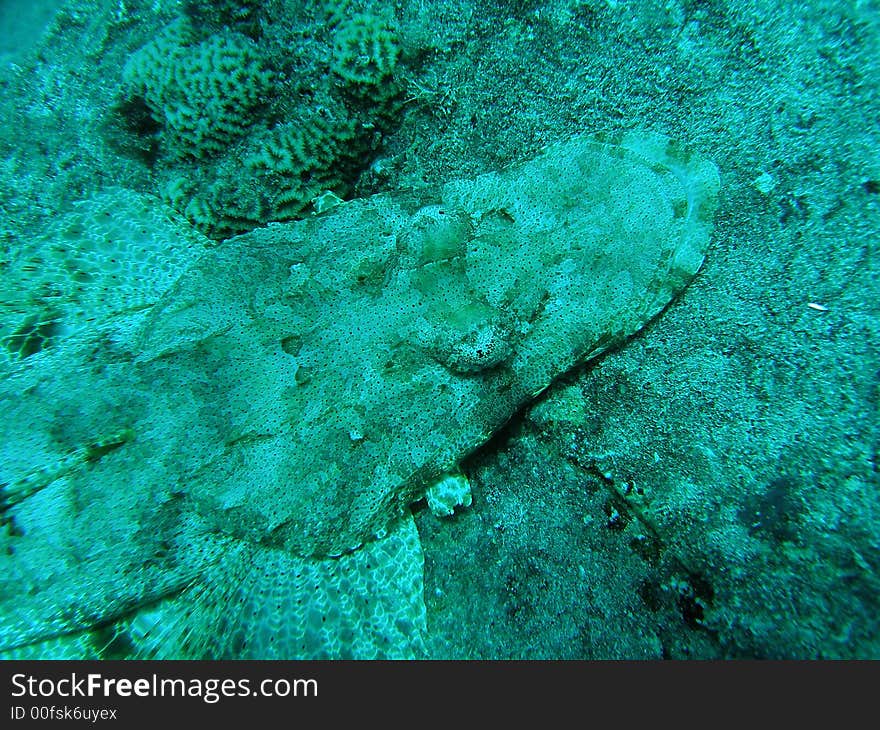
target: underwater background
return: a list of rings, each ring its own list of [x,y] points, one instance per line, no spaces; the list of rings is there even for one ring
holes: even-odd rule
[[[401,554],[425,567],[408,599],[423,601],[416,613],[390,614],[395,636],[422,635],[415,650],[360,648],[357,627],[297,656],[418,656],[447,659],[880,658],[880,98],[880,4],[868,1],[787,3],[780,0],[598,0],[345,2],[133,0],[55,3],[0,0],[0,249],[3,283],[4,413],[17,396],[11,374],[52,350],[54,320],[31,321],[13,269],[25,250],[30,261],[59,237],[59,222],[100,215],[79,201],[96,200],[131,217],[114,228],[114,236],[144,236],[160,206],[167,206],[207,249],[275,222],[318,217],[349,200],[434,186],[507,168],[577,134],[618,141],[626,133],[666,136],[714,163],[721,175],[711,243],[700,273],[665,311],[622,345],[566,372],[459,464],[468,492],[445,515],[418,494],[412,510],[418,534],[401,536],[400,552],[382,553],[383,571]],[[0,650],[8,656],[166,656],[136,617],[147,604],[155,624],[189,622],[203,657],[235,656],[229,646],[215,653],[197,635],[225,625],[192,615],[202,609],[223,613],[227,583],[282,584],[283,560],[261,562],[262,583],[236,566],[199,573],[200,600],[184,610],[155,608],[178,584],[122,601],[98,585],[88,609],[63,611],[23,590],[16,547],[31,516],[17,517],[29,459],[16,440],[0,457],[5,574],[0,579]],[[36,492],[42,500],[125,449],[126,434],[71,445],[67,460]],[[252,610],[269,634],[298,610],[274,595]],[[315,580],[324,615],[350,610],[340,584]],[[20,569],[45,573],[45,594],[65,575],[47,552],[46,563]],[[99,196],[121,189],[155,200],[155,210],[116,192],[111,205]],[[57,514],[39,529],[64,531],[65,517]],[[166,260],[189,266],[188,253],[170,249]],[[412,579],[403,567],[395,587]]]

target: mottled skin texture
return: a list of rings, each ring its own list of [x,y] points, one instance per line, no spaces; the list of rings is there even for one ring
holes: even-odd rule
[[[209,251],[166,292],[134,332],[106,324],[43,355],[3,384],[3,397],[26,392],[13,409],[13,443],[26,450],[30,433],[79,432],[85,441],[130,432],[123,443],[88,458],[6,512],[16,531],[6,536],[0,648],[14,650],[58,635],[118,622],[112,643],[126,656],[404,656],[422,651],[421,559],[407,507],[561,373],[627,338],[663,309],[699,269],[708,242],[718,180],[714,165],[683,155],[665,139],[629,137],[611,145],[579,137],[548,149],[534,160],[437,189],[372,197],[341,205],[324,215],[256,231]]]

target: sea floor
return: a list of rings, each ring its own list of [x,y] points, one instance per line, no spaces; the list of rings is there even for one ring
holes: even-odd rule
[[[352,197],[472,176],[529,157],[548,143],[577,134],[613,135],[631,129],[671,136],[716,163],[722,186],[711,248],[701,274],[658,319],[621,347],[563,377],[461,465],[471,484],[474,503],[441,520],[419,502],[414,509],[424,555],[429,654],[435,658],[880,658],[880,38],[880,4],[871,2],[545,0],[436,2],[402,0],[391,8],[380,2],[339,3],[339,12],[388,12],[400,45],[398,76],[404,98],[396,120],[373,142],[372,157],[352,185]],[[123,63],[185,5],[167,0],[71,2],[50,21],[55,4],[3,1],[0,5],[0,179],[0,252],[6,258],[82,197],[111,184],[155,194],[171,166],[151,149],[132,150],[112,122]],[[284,72],[297,95],[290,105],[310,103],[311,94],[288,79],[320,77],[308,24],[326,4],[274,1],[266,12],[289,21],[291,38],[299,38]]]

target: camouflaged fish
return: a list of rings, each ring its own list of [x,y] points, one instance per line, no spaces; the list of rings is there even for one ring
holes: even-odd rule
[[[0,389],[4,424],[0,458],[4,525],[0,555],[0,650],[3,656],[204,658],[401,658],[425,655],[421,547],[408,506],[455,476],[458,464],[562,373],[619,343],[657,315],[697,273],[708,246],[719,179],[715,166],[658,137],[628,136],[613,144],[580,137],[549,147],[535,159],[495,172],[433,188],[355,199],[306,220],[268,226],[212,247],[154,200],[121,191],[89,203],[56,230],[41,252],[28,252],[16,295],[6,291],[1,332],[8,360]]]

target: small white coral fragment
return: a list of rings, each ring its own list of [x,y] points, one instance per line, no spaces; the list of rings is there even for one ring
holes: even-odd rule
[[[753,181],[754,186],[762,195],[767,195],[775,189],[777,182],[769,173],[764,172]]]
[[[430,487],[426,493],[427,503],[432,513],[438,517],[448,517],[453,515],[456,507],[469,507],[472,503],[472,496],[469,481],[463,474],[449,474],[444,476]]]

